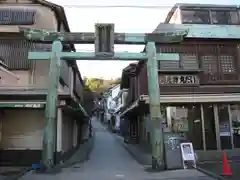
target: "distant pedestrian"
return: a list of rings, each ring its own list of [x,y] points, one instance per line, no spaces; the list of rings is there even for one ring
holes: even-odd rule
[[[122,119],[121,122],[121,127],[120,127],[122,134],[124,138],[124,142],[128,142],[128,121],[126,119]]]

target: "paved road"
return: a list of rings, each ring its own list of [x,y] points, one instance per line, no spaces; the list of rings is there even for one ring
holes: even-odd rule
[[[138,179],[143,176],[145,176],[148,174],[144,170],[143,166],[137,163],[132,157],[116,140],[106,129],[105,127],[101,125],[97,120],[93,120],[93,129],[96,133],[95,142],[94,148],[91,154],[89,161],[83,164],[80,169],[74,170],[81,174],[81,180],[100,180],[124,178],[131,179],[135,177]]]
[[[197,171],[193,170],[187,170],[171,171],[159,173],[150,174],[144,170],[143,166],[137,163],[133,158],[118,142],[113,135],[108,132],[105,127],[100,124],[97,120],[93,120],[92,124],[93,128],[96,133],[94,149],[93,150],[88,161],[83,164],[79,164],[72,166],[74,167],[64,169],[60,174],[54,175],[39,175],[29,174],[22,178],[22,180],[28,180],[32,179],[36,180],[41,179],[54,180],[52,179],[67,180],[69,179],[74,180],[113,180],[117,179],[132,180],[149,180],[158,179],[164,180],[168,179],[175,180],[181,180],[185,179],[194,180],[212,180],[212,179]]]
[[[221,176],[222,172],[222,163],[218,162],[214,162],[210,163],[203,163],[198,166],[200,167],[219,176]],[[240,162],[232,161],[228,163],[230,164],[229,165],[232,173],[232,176],[226,178],[229,180],[239,180],[240,178]],[[236,160],[236,159],[237,158],[233,159]]]

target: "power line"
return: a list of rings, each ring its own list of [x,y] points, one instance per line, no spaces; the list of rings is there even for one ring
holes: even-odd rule
[[[60,5],[68,8],[133,8],[148,9],[161,9],[172,8],[173,6],[168,5],[158,6],[160,5],[155,6],[151,5],[153,6],[147,6],[131,5],[99,5],[101,6],[97,5],[74,5],[62,4]]]

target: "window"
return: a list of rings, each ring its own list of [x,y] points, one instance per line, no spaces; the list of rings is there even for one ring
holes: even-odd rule
[[[179,61],[171,61],[159,60],[161,61],[157,61],[158,65],[158,69],[160,70],[161,68],[161,70],[168,69],[179,69],[180,68],[180,64]]]
[[[199,68],[199,63],[198,58],[196,53],[197,51],[197,46],[195,45],[190,44],[188,45],[179,45],[170,44],[166,45],[159,45],[157,48],[157,52],[162,53],[175,53],[179,54],[179,60],[175,61],[167,61],[163,60],[157,61],[158,63],[158,69],[162,69],[163,70],[168,69],[166,70],[173,69],[180,69],[191,70],[195,70]]]
[[[197,56],[193,54],[180,54],[180,61],[166,61],[162,60],[158,61],[158,67],[159,71],[161,68],[162,70],[167,69],[182,69],[195,70],[199,68]]]
[[[26,40],[21,40],[15,39],[17,40],[9,39],[1,39],[0,37],[0,56],[2,61],[11,69],[27,69],[31,67],[32,61],[29,61],[27,57],[28,57],[28,54],[29,48],[34,49],[33,47],[33,43],[30,42]]]
[[[219,56],[219,60],[221,67],[221,72],[224,73],[232,73],[236,71],[235,66],[234,68],[234,64],[233,60],[234,62],[234,57],[229,55],[221,55]]]
[[[210,20],[209,11],[205,10],[182,10],[181,13],[182,19],[182,23],[188,24],[186,23],[193,24],[210,24]]]
[[[181,60],[182,68],[185,69],[198,69],[199,67],[198,63],[197,56],[193,54],[183,54],[183,56],[182,54],[180,58]]]
[[[232,25],[233,24],[239,24],[239,19],[238,12],[236,11],[230,11],[230,16]]]
[[[238,24],[239,20],[238,19],[238,15],[237,11],[215,10],[216,11],[211,11],[212,23],[215,24]]]
[[[30,10],[26,9],[17,9],[3,8],[5,9],[0,9],[0,25],[33,25],[35,20],[35,11]]]
[[[52,44],[47,44],[39,43],[35,43],[34,46],[34,50],[37,51],[45,51],[50,52],[52,48]]]
[[[201,61],[202,67],[205,73],[214,73],[218,72],[218,63],[220,66],[220,72],[224,73],[224,74],[236,72],[236,70],[234,66],[234,57],[230,55],[221,55],[217,56],[213,55],[205,55],[200,57]]]
[[[200,56],[200,60],[202,65],[202,67],[205,73],[216,73],[217,71],[217,56],[209,55],[203,55],[205,56]]]
[[[204,73],[204,75],[203,76],[206,81],[214,81],[212,82],[221,81],[227,81],[238,80],[236,71],[235,60],[234,56],[230,55],[222,54],[212,52],[205,55],[205,54],[200,56],[201,68],[203,69]]]

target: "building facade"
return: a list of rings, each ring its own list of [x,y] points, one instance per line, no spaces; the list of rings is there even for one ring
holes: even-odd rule
[[[104,91],[103,96],[101,100],[101,106],[104,112],[103,113],[102,122],[106,124],[110,122],[114,115],[114,113],[117,107],[117,103],[116,98],[118,95],[120,91],[120,84],[119,84],[109,88],[105,93]]]
[[[239,65],[240,53],[239,49],[240,37],[237,33],[239,29],[240,20],[239,15],[240,9],[236,6],[184,4],[176,4],[169,13],[164,23],[160,23],[154,32],[159,32],[187,30],[188,34],[181,43],[161,44],[157,44],[157,52],[170,53],[179,53],[180,61],[158,61],[160,92],[161,109],[164,127],[176,132],[183,133],[193,144],[200,161],[209,160],[220,159],[222,150],[230,151],[232,157],[239,156],[239,132],[240,96],[239,92],[240,82],[240,72]],[[128,67],[128,71],[123,71],[122,80],[122,88],[128,88],[128,103],[122,111],[122,116],[131,117],[132,137],[138,143],[147,142],[149,145],[149,131],[148,127],[149,117],[149,105],[146,64],[140,61],[139,63]]]
[[[0,165],[28,165],[34,163],[38,163],[41,159],[43,144],[43,134],[45,117],[44,113],[45,109],[49,69],[49,61],[28,60],[28,51],[51,51],[51,44],[46,44],[38,42],[36,43],[26,40],[20,31],[22,27],[41,29],[45,29],[51,31],[70,32],[64,10],[62,7],[43,0],[7,0],[0,3],[0,54],[1,60],[7,65],[7,71],[0,70]],[[81,105],[83,101],[82,90],[83,92],[83,82],[77,66],[76,61],[64,61],[61,61],[61,70],[59,82],[57,119],[55,126],[55,162],[64,161],[77,148],[86,132],[84,128],[87,115]],[[70,44],[63,47],[64,51],[75,51],[74,45]]]

